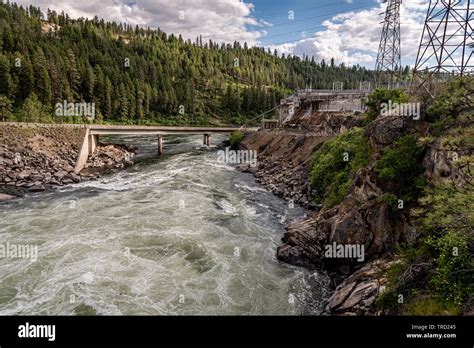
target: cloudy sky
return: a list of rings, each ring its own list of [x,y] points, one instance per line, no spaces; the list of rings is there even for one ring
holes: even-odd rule
[[[350,65],[358,64],[370,67],[374,66],[382,28],[383,14],[386,5],[381,4],[379,0],[194,0],[104,0],[96,1],[58,0],[16,0],[18,4],[39,6],[44,12],[47,8],[66,12],[73,17],[92,17],[96,15],[107,20],[128,23],[145,27],[159,28],[169,33],[181,34],[186,38],[194,39],[199,35],[208,40],[231,42],[235,40],[255,45],[276,49],[281,53],[314,56],[316,60],[335,58],[337,62]],[[420,39],[422,27],[429,0],[406,0],[402,6],[402,48],[403,64],[413,64]]]

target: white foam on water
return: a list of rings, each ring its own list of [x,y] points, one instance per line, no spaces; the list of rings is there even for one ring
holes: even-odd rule
[[[95,181],[73,185],[60,192],[43,195],[34,195],[16,203],[3,206],[0,211],[0,241],[28,241],[38,243],[38,261],[5,259],[0,261],[0,315],[55,314],[73,315],[83,311],[87,314],[118,315],[251,314],[301,314],[288,300],[288,293],[308,294],[306,278],[311,273],[276,261],[275,253],[285,229],[275,215],[302,216],[303,212],[297,209],[287,210],[287,204],[255,184],[251,176],[238,171],[232,166],[218,163],[214,152],[200,151],[177,155],[135,166]],[[318,288],[325,289],[322,281]]]

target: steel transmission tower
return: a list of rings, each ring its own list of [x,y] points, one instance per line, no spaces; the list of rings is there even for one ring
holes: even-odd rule
[[[423,86],[429,93],[433,83],[451,76],[462,76],[474,73],[474,63],[472,47],[468,47],[474,43],[473,24],[473,13],[470,0],[430,0],[429,7],[426,18],[413,75],[413,88],[419,88]]]
[[[385,14],[384,24],[381,38],[379,48],[376,65],[376,85],[394,84],[400,76],[401,72],[401,51],[400,28],[400,7],[403,0],[384,0],[384,3],[388,3]]]

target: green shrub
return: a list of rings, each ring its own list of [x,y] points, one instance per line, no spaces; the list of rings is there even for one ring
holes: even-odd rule
[[[360,168],[368,164],[371,153],[367,138],[364,135],[363,129],[356,128],[325,143],[314,152],[310,176],[312,186],[316,191],[316,202],[323,203],[327,207],[331,207],[341,202],[346,195],[351,184],[355,172]]]
[[[419,200],[421,208],[415,209],[412,213],[415,226],[424,238],[416,245],[397,250],[402,262],[394,264],[385,272],[387,277],[387,290],[377,298],[377,304],[386,313],[401,313],[413,315],[454,315],[461,312],[474,296],[474,284],[473,279],[474,265],[473,261],[474,237],[471,230],[474,225],[474,215],[471,210],[474,205],[474,193],[472,188],[462,189],[451,186],[439,186],[425,191],[425,196]],[[402,280],[402,276],[410,266],[418,269],[418,265],[424,265],[417,279],[409,281]],[[397,294],[404,294],[406,304],[398,304],[397,299]]]
[[[22,122],[33,122],[52,123],[53,120],[50,114],[45,107],[34,93],[31,93],[29,97],[25,101],[21,109],[20,117]]]
[[[473,279],[474,265],[472,255],[474,243],[472,232],[472,226],[474,226],[474,215],[471,210],[474,205],[474,193],[472,188],[462,189],[451,186],[441,186],[429,191],[425,197],[421,199],[422,209],[416,212],[418,227],[425,234],[429,235],[425,242],[434,261],[434,265],[430,285],[436,293],[458,306],[462,306],[468,299],[474,297],[474,286]]]
[[[474,80],[471,78],[457,78],[441,87],[431,105],[427,109],[426,121],[431,122],[436,122],[451,117],[456,118],[464,112],[468,112],[472,113],[473,103],[472,105],[472,100],[474,92]]]
[[[405,271],[407,266],[406,262],[401,262],[393,264],[383,272],[387,280],[386,289],[376,299],[376,303],[385,313],[394,311],[398,312],[400,305],[398,295],[399,295],[398,291],[397,286],[398,281]]]
[[[409,99],[408,95],[403,92],[404,91],[393,89],[377,89],[366,99],[365,104],[367,108],[368,121],[371,121],[377,118],[380,114],[382,108],[382,104],[392,101],[392,103],[408,103]]]
[[[230,135],[230,140],[229,138],[230,145],[232,149],[235,149],[238,145],[244,138],[245,137],[243,133],[239,131],[236,131]]]
[[[394,148],[388,148],[382,151],[382,157],[377,162],[374,169],[380,181],[384,181],[388,189],[406,202],[415,201],[421,191],[426,185],[426,181],[422,175],[424,170],[421,164],[423,155],[423,148],[417,145],[417,141],[413,135],[406,135],[396,141]]]
[[[376,301],[376,305],[385,313],[394,312],[392,311],[397,312],[399,308],[400,304],[398,302],[398,295],[395,291],[389,290],[387,289],[377,297]]]
[[[397,211],[398,209],[399,200],[397,196],[393,194],[389,193],[384,193],[380,199],[381,202],[383,202],[387,203],[390,207],[392,211]]]
[[[404,306],[404,310],[403,314],[413,316],[442,316],[451,315],[453,316],[461,314],[459,308],[455,306],[450,302],[438,297],[429,297],[425,298],[415,297]]]

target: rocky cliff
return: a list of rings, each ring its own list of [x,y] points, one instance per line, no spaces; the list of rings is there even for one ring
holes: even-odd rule
[[[332,276],[337,286],[327,304],[323,314],[336,315],[373,315],[382,313],[376,304],[377,299],[386,289],[386,270],[399,262],[394,252],[398,245],[411,246],[419,242],[420,234],[410,217],[410,206],[396,208],[385,193],[392,192],[398,180],[387,183],[379,179],[374,170],[375,164],[385,151],[407,134],[416,134],[416,138],[427,137],[428,129],[426,122],[416,122],[409,118],[388,116],[378,118],[363,128],[373,153],[368,164],[361,168],[353,175],[351,183],[342,201],[335,206],[327,207],[315,202],[315,192],[311,186],[310,170],[315,151],[325,142],[346,131],[364,124],[358,115],[316,113],[306,119],[300,115],[291,127],[247,136],[241,144],[241,148],[258,150],[258,166],[250,171],[254,173],[257,180],[277,195],[295,201],[310,210],[307,219],[289,225],[277,250],[277,258],[283,262],[312,269],[324,269]],[[453,182],[460,186],[467,181],[466,174],[455,165],[452,153],[442,148],[441,140],[431,140],[422,154],[423,158],[424,177],[433,182],[438,181]],[[363,246],[364,256],[363,260],[327,257],[326,252],[329,245],[346,245]],[[471,148],[456,152],[456,156],[466,156],[473,153]],[[459,148],[453,145],[452,151]],[[297,115],[305,113],[300,110]]]

